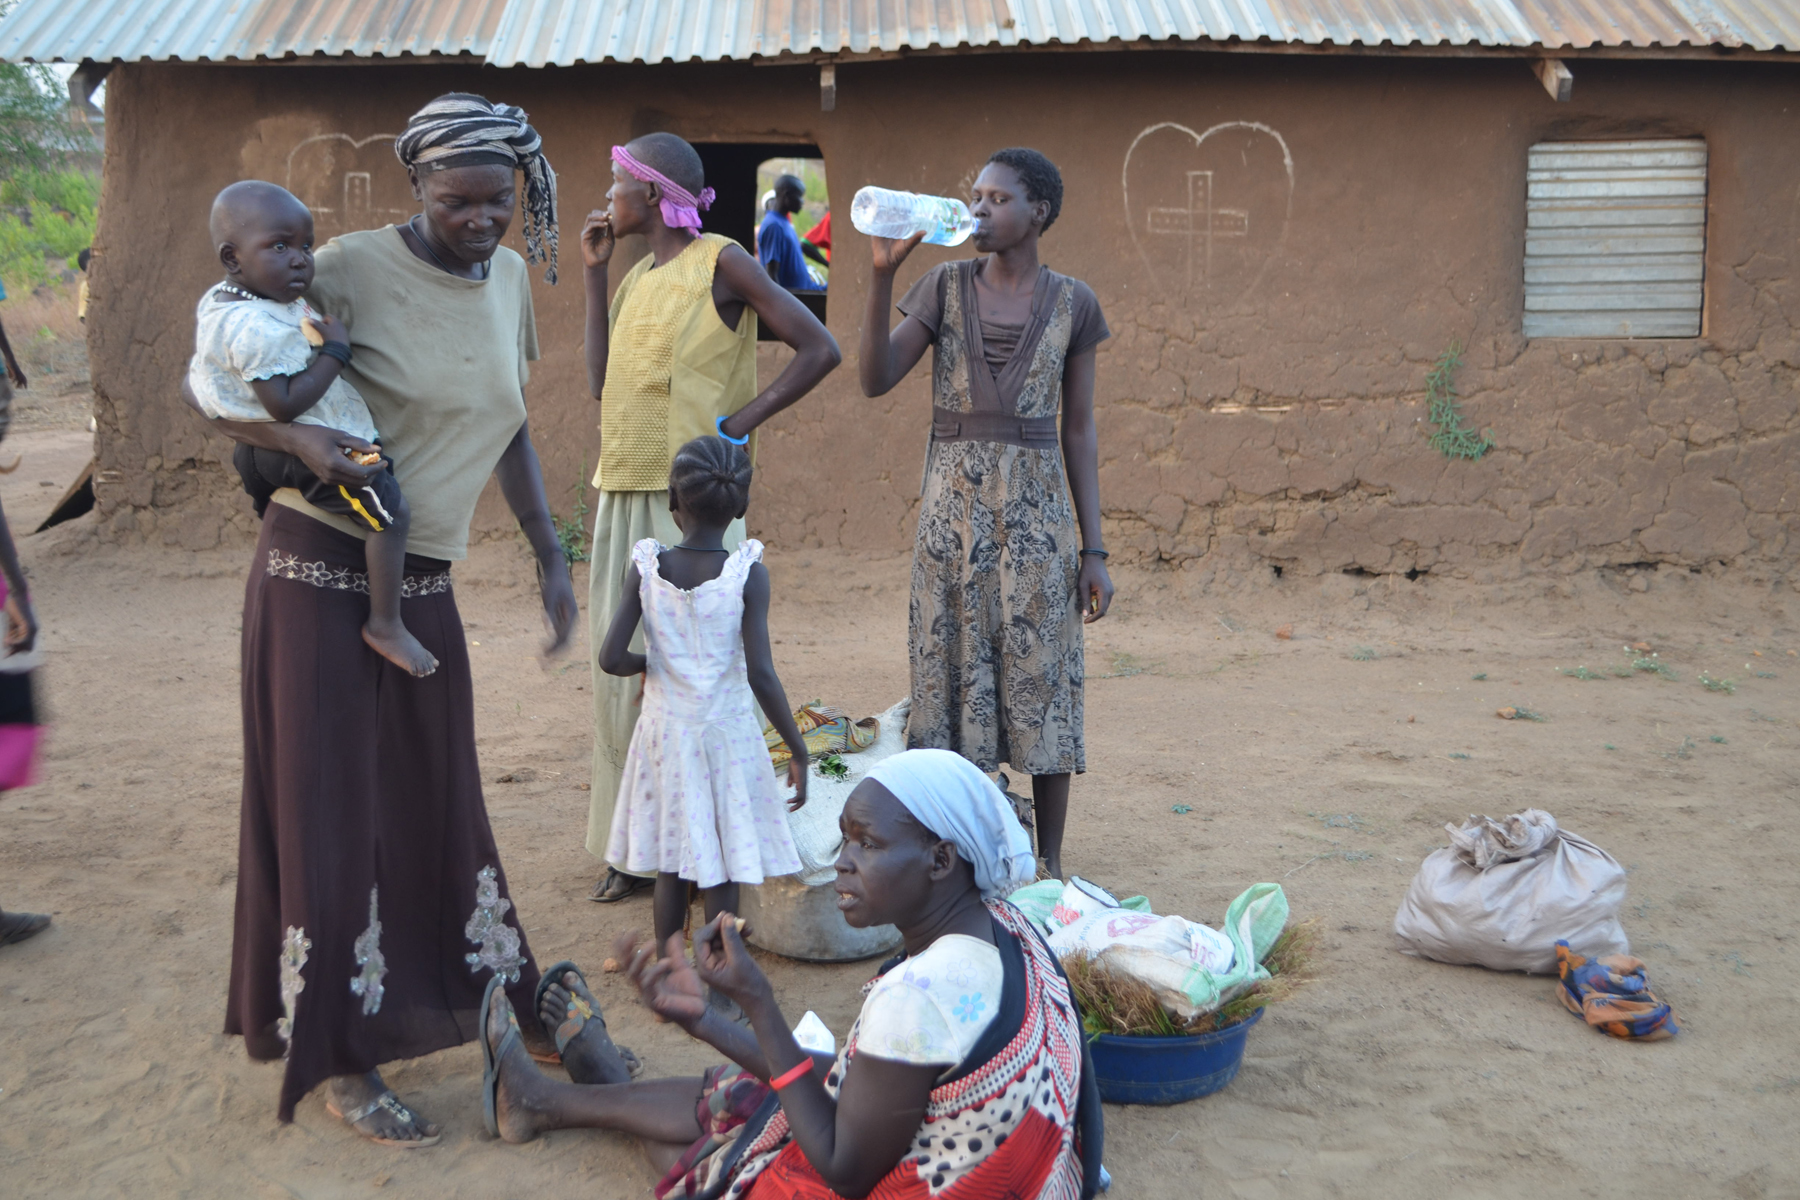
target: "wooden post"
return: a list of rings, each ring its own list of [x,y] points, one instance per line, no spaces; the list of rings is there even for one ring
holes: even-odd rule
[[[1534,70],[1543,86],[1552,99],[1558,102],[1567,102],[1571,99],[1573,78],[1571,72],[1562,60],[1553,58],[1538,59],[1534,64]]]
[[[820,68],[820,88],[821,110],[827,112],[834,111],[837,91],[835,63],[823,63]]]

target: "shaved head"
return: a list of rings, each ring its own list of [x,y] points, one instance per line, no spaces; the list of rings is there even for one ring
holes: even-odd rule
[[[626,145],[632,156],[645,165],[655,170],[693,194],[698,195],[705,186],[703,165],[699,156],[691,144],[676,135],[668,133],[651,133],[633,140]]]
[[[264,181],[249,180],[231,184],[218,194],[211,209],[210,230],[215,249],[241,241],[249,233],[267,228],[276,223],[293,223],[299,220],[310,222],[310,212],[300,200],[284,188]]]

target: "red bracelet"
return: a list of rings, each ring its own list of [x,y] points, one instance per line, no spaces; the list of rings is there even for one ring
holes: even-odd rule
[[[794,1083],[813,1070],[814,1062],[810,1055],[799,1064],[775,1078],[771,1079],[769,1085],[772,1090],[778,1091]]]

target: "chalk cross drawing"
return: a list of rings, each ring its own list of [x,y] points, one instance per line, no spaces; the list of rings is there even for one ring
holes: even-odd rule
[[[1252,121],[1225,121],[1200,131],[1176,122],[1157,122],[1140,131],[1127,148],[1121,174],[1121,193],[1128,235],[1150,275],[1164,285],[1190,289],[1224,287],[1236,292],[1235,302],[1240,302],[1256,289],[1285,243],[1293,211],[1296,167],[1285,137],[1269,125]],[[1256,237],[1252,239],[1249,207],[1224,208],[1215,203],[1219,183],[1228,195],[1256,181],[1231,168],[1220,175],[1213,169],[1187,169],[1170,160],[1170,150],[1159,143],[1148,161],[1139,161],[1137,152],[1147,139],[1173,132],[1199,152],[1215,136],[1237,131],[1270,139],[1281,154],[1276,196],[1267,196],[1268,187],[1253,189],[1264,197],[1253,204],[1258,210]],[[1185,206],[1149,205],[1132,197],[1133,169],[1140,170],[1139,183],[1186,180]],[[1248,261],[1235,263],[1243,254],[1231,254],[1215,265],[1215,251],[1235,245],[1249,252]],[[1165,251],[1175,237],[1182,240],[1181,266]],[[1176,275],[1184,267],[1185,281]],[[1161,191],[1166,198],[1175,187]]]
[[[1249,230],[1249,214],[1246,210],[1215,208],[1213,204],[1213,172],[1209,170],[1187,171],[1188,199],[1186,208],[1152,207],[1147,210],[1146,229],[1149,234],[1179,236],[1185,240],[1187,281],[1192,284],[1197,276],[1203,280],[1211,276],[1214,240],[1220,238],[1247,238]]]

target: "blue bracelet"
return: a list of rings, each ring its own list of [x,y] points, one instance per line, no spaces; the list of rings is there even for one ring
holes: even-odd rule
[[[719,437],[731,444],[741,446],[746,445],[750,439],[748,435],[742,438],[734,438],[726,434],[723,430],[723,422],[728,418],[722,415],[716,418],[716,430]]]

